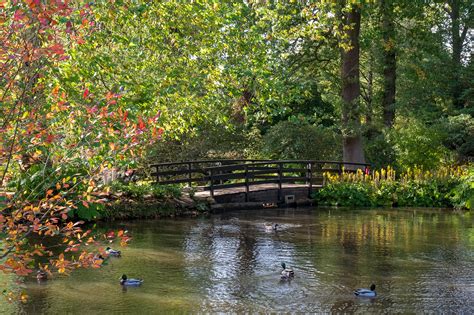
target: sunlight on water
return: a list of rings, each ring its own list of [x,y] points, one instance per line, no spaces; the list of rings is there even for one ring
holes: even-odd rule
[[[0,303],[0,309],[5,313],[52,314],[75,313],[86,314],[184,312],[269,312],[273,311],[306,312],[373,312],[404,313],[437,312],[474,313],[474,257],[473,220],[471,214],[434,210],[273,210],[243,211],[213,216],[209,218],[127,222],[104,225],[104,229],[121,227],[128,229],[133,236],[131,246],[122,249],[122,258],[110,258],[105,266],[97,270],[79,270],[69,277],[58,277],[41,286],[32,279],[25,279],[22,285],[30,297],[29,303],[13,305]],[[356,287],[368,287],[372,283],[376,283],[378,296],[374,299],[356,298],[352,292]],[[119,284],[119,277],[124,273],[129,276],[146,279],[142,287],[123,289]],[[295,278],[290,282],[280,280],[281,261],[294,268]],[[275,223],[280,224],[276,232],[269,227]]]

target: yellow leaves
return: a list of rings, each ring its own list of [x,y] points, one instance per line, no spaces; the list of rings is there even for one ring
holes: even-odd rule
[[[27,303],[29,297],[26,293],[22,292],[20,295],[20,301],[23,303]]]

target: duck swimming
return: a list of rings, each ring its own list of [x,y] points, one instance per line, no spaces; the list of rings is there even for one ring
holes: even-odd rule
[[[354,291],[354,293],[356,296],[363,297],[375,297],[376,295],[375,288],[375,284],[372,284],[370,287],[370,289],[361,288]]]
[[[117,257],[121,257],[121,251],[112,249],[113,248],[107,247],[106,250],[106,254],[110,256]]]
[[[279,224],[272,224],[268,225],[269,224],[265,225],[265,229],[268,231],[277,231]]]
[[[120,284],[124,286],[139,286],[142,284],[144,280],[142,279],[128,279],[126,275],[124,274],[123,274],[120,280]]]
[[[290,279],[294,277],[294,272],[292,268],[286,268],[286,264],[283,262],[282,261],[281,265],[283,269],[281,273],[281,278],[282,280],[286,280]]]

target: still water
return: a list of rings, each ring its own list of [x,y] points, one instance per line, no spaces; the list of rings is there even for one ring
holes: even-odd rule
[[[133,237],[131,244],[122,250],[123,257],[110,259],[107,265],[95,270],[80,270],[67,277],[58,277],[40,286],[32,278],[21,284],[30,298],[26,304],[10,305],[0,304],[6,313],[51,314],[108,314],[112,313],[141,314],[168,312],[265,312],[309,312],[410,313],[432,312],[441,313],[474,313],[474,222],[472,213],[437,210],[344,210],[286,209],[288,210],[243,211],[214,215],[208,218],[126,222],[103,225],[102,229],[127,228]],[[146,279],[142,287],[123,290],[118,279],[124,273],[131,277],[140,277]],[[368,287],[372,283],[376,284],[377,298],[355,298],[353,288]],[[292,282],[280,282],[281,261],[293,267],[295,276]],[[265,228],[270,223],[278,223],[281,228],[276,232]]]

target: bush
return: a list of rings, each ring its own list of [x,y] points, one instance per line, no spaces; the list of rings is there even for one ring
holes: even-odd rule
[[[389,133],[389,140],[392,144],[395,151],[397,163],[396,168],[402,170],[406,170],[409,168],[420,167],[423,169],[434,169],[449,157],[449,151],[442,145],[443,135],[437,128],[430,127],[415,119],[412,118],[405,121],[398,121],[394,130]]]
[[[396,154],[394,150],[393,145],[389,138],[390,134],[387,132],[382,132],[372,131],[372,135],[365,140],[364,153],[365,153],[367,162],[371,164],[372,167],[378,169],[386,166],[387,165],[394,165],[396,162]]]
[[[131,182],[127,184],[118,181],[114,181],[111,186],[112,192],[118,193],[122,193],[126,196],[136,200],[141,200],[147,197],[151,197],[156,199],[163,200],[170,198],[177,198],[181,196],[181,189],[179,186],[167,185],[163,186],[154,184],[150,182]]]
[[[453,204],[456,208],[460,208],[473,209],[474,207],[474,166],[471,166],[466,174],[462,176],[461,181],[451,192],[451,199]]]
[[[219,158],[238,159],[251,157],[255,157],[255,152],[260,152],[260,135],[257,129],[249,130],[245,130],[242,128],[233,128],[219,125],[217,126],[203,126],[191,133],[181,135],[179,139],[167,139],[154,143],[148,154],[147,163],[175,162],[178,156],[180,161],[207,159],[215,159]]]
[[[377,171],[371,175],[363,174],[360,170],[356,173],[345,173],[341,175],[325,175],[327,184],[313,195],[318,204],[338,206],[405,206],[428,207],[453,207],[470,209],[474,203],[474,171],[472,167],[464,168],[442,168],[435,172],[424,171],[420,169],[408,170],[397,178],[394,170],[390,168]]]
[[[305,122],[284,121],[272,126],[263,138],[263,151],[265,155],[272,159],[299,159],[318,160],[337,159],[340,155],[340,141],[335,132],[328,128],[311,125]]]
[[[442,129],[446,130],[447,133],[443,143],[445,147],[456,152],[458,160],[463,161],[467,160],[470,157],[474,157],[474,120],[471,115],[465,114],[460,114],[462,115],[452,116],[441,120]]]

